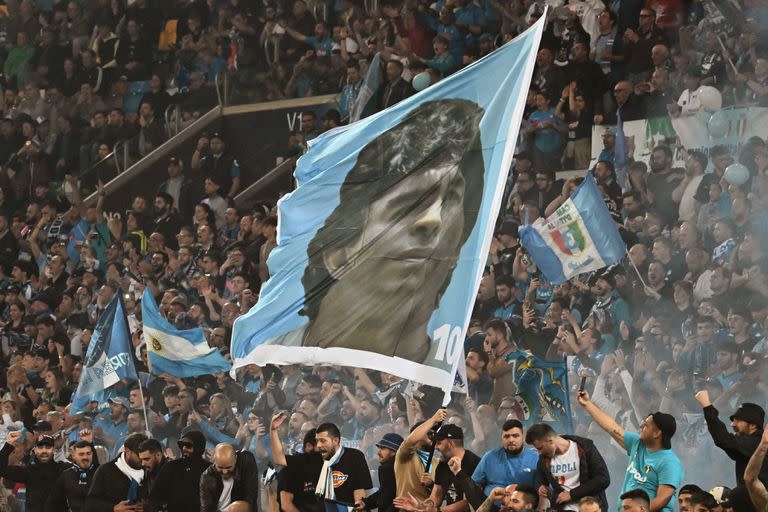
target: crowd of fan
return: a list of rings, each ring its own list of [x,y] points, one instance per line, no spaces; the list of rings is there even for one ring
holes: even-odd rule
[[[140,297],[145,285],[153,291],[162,313],[179,328],[204,327],[210,345],[228,354],[233,321],[258,302],[260,285],[270,277],[265,260],[276,244],[276,218],[267,206],[238,211],[230,205],[241,184],[236,152],[216,133],[201,138],[186,170],[180,157],[168,159],[168,179],[155,194],[135,197],[127,217],[104,219],[104,192],[96,205],[84,205],[75,175],[107,152],[116,139],[135,137],[137,153],[147,154],[165,138],[160,119],[170,100],[164,85],[171,75],[191,116],[205,111],[216,72],[236,68],[242,95],[259,100],[342,91],[341,111],[319,123],[311,112],[301,117],[304,140],[344,120],[359,91],[366,61],[378,50],[384,57],[387,77],[374,108],[386,107],[413,93],[407,79],[426,68],[434,80],[485,54],[538,18],[540,4],[527,2],[385,6],[373,17],[349,0],[326,6],[334,28],[313,18],[302,0],[288,6],[190,3],[165,12],[142,0],[125,9],[117,1],[102,9],[73,3],[37,6],[8,2],[5,42],[15,42],[5,59],[5,114],[0,130],[2,177],[0,203],[0,298],[3,402],[0,429],[0,503],[9,510],[172,511],[321,510],[335,502],[382,510],[594,510],[762,511],[766,505],[768,435],[764,431],[768,313],[767,223],[768,143],[753,138],[736,155],[719,146],[706,155],[678,148],[686,168],[673,168],[673,147],[655,147],[648,167],[629,158],[626,183],[619,183],[614,168],[615,134],[605,133],[603,153],[592,171],[629,251],[628,262],[555,286],[548,285],[517,239],[517,225],[554,212],[582,179],[556,180],[558,168],[589,168],[590,150],[583,145],[595,124],[626,120],[667,113],[683,115],[696,107],[692,94],[702,83],[718,87],[725,103],[760,102],[766,88],[760,38],[768,11],[760,1],[745,2],[734,71],[698,3],[656,2],[657,11],[640,2],[577,2],[553,11],[538,58],[522,145],[514,164],[465,345],[469,394],[440,409],[441,393],[380,372],[340,367],[250,366],[237,373],[187,378],[150,374],[142,335]],[[68,409],[98,317],[116,293],[123,294],[143,385],[116,385],[107,403],[91,403],[88,414],[74,415]],[[506,356],[521,348],[550,361],[567,356],[571,384],[586,376],[586,393],[571,385],[575,435],[555,432],[525,415]],[[736,159],[751,170],[749,182],[737,186],[724,180],[724,169]],[[278,58],[270,64],[261,46],[278,39]],[[152,90],[131,89],[147,79]],[[718,417],[730,416],[733,434]],[[286,468],[271,479],[270,466]],[[158,45],[162,35],[178,44]],[[162,23],[176,18],[175,32]]]

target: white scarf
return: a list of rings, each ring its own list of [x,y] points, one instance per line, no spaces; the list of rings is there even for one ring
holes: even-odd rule
[[[340,446],[338,451],[328,460],[324,460],[323,464],[316,487],[315,494],[325,499],[335,500],[335,489],[333,485],[332,467],[339,461],[344,451],[344,448]]]
[[[140,485],[144,477],[144,469],[135,469],[130,466],[125,459],[125,452],[122,452],[116,461],[116,466],[124,475],[130,479],[134,480]]]

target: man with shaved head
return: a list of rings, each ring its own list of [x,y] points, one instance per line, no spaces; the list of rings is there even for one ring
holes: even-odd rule
[[[212,465],[202,473],[200,484],[200,512],[255,512],[257,507],[258,481],[258,470],[254,456],[248,451],[236,451],[231,444],[222,443],[215,447]]]

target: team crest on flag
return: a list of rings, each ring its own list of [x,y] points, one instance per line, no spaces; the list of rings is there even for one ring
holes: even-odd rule
[[[551,237],[560,251],[569,256],[576,256],[584,250],[586,245],[586,240],[577,220],[558,229],[550,232]]]
[[[577,275],[596,270],[620,261],[626,253],[626,247],[621,237],[592,175],[588,174],[576,190],[556,211],[546,218],[538,218],[533,223],[522,226],[519,231],[521,242],[548,282],[556,285]]]

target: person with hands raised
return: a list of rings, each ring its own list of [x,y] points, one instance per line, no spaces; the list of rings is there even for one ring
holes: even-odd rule
[[[764,512],[768,511],[768,491],[765,484],[758,476],[765,466],[766,458],[768,451],[768,428],[764,428],[759,445],[750,459],[744,473],[744,480],[754,507],[759,512]]]
[[[40,437],[36,442],[34,448],[35,462],[26,466],[20,465],[9,465],[9,455],[20,445],[24,444],[26,429],[21,430],[10,432],[7,437],[5,443],[0,451],[0,475],[7,481],[25,484],[27,489],[26,502],[26,511],[31,512],[44,512],[46,500],[51,489],[61,473],[71,465],[65,462],[58,462],[54,460],[54,438],[46,435]]]
[[[648,416],[642,421],[639,433],[628,432],[590,400],[589,394],[585,390],[578,393],[578,402],[599,426],[609,434],[628,454],[629,460],[622,487],[622,494],[637,489],[645,491],[651,499],[650,512],[673,512],[674,497],[684,478],[684,470],[681,462],[671,448],[671,440],[676,430],[676,421],[672,415],[661,412],[656,412]]]
[[[440,408],[429,419],[415,424],[407,437],[400,446],[395,457],[394,467],[397,478],[397,497],[405,497],[411,494],[420,502],[428,499],[432,491],[424,482],[434,481],[434,474],[436,463],[430,462],[431,467],[427,467],[429,453],[433,446],[433,442],[430,436],[430,432],[444,422],[447,415],[446,409]],[[429,474],[429,480],[424,479],[425,473]]]
[[[87,429],[81,429],[78,434],[81,439],[72,446],[70,453],[74,465],[64,470],[55,482],[46,502],[45,512],[57,512],[63,510],[68,510],[72,512],[81,512],[84,508],[86,496],[93,481],[93,477],[99,465],[93,444],[93,432]]]
[[[719,412],[711,402],[708,391],[700,390],[695,395],[695,399],[703,409],[704,417],[709,432],[715,445],[726,453],[735,463],[735,469],[737,486],[733,488],[730,500],[736,510],[750,511],[751,507],[744,475],[748,463],[760,444],[763,433],[762,427],[765,421],[765,413],[762,407],[753,403],[743,403],[730,417],[733,433],[728,432],[726,425],[719,417]],[[768,483],[768,465],[764,465],[760,468],[758,477],[764,483]]]

